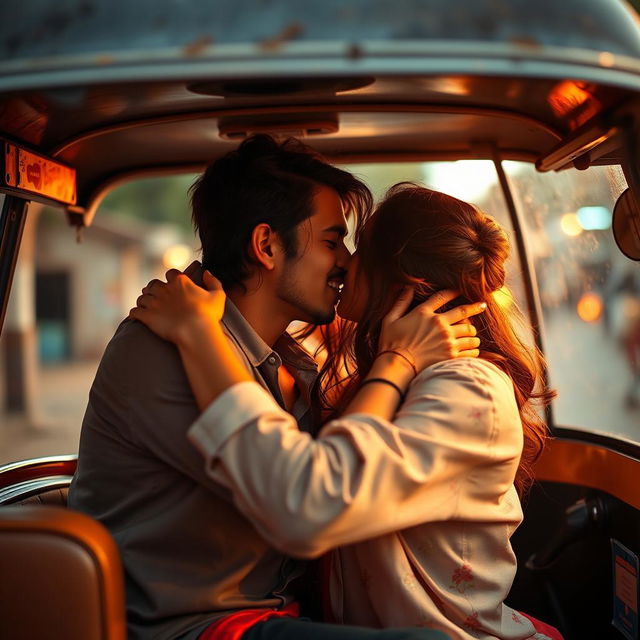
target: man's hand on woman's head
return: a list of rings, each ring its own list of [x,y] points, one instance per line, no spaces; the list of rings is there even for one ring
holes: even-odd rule
[[[155,333],[164,339],[177,343],[194,328],[206,324],[219,323],[224,313],[226,296],[221,284],[209,271],[203,273],[203,288],[192,281],[189,276],[175,269],[166,272],[167,283],[156,279],[149,282],[142,290],[142,294],[137,299],[135,308],[131,309],[129,317],[141,321]]]
[[[412,366],[419,371],[437,362],[458,357],[478,357],[480,341],[476,336],[476,329],[467,319],[486,310],[486,303],[474,303],[457,306],[445,312],[436,313],[443,306],[460,295],[457,291],[445,290],[436,293],[405,315],[405,313],[413,298],[413,287],[406,287],[383,321],[378,352],[396,352],[408,360],[408,366]]]

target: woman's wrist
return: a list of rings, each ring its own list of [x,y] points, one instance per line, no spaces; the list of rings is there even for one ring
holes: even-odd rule
[[[175,328],[174,332],[173,341],[178,347],[187,349],[196,348],[203,343],[204,340],[213,341],[220,339],[224,339],[224,333],[220,321],[214,321],[202,314],[193,314],[193,315],[179,322]]]
[[[401,349],[395,348],[385,348],[387,349],[380,350],[377,355],[379,357],[385,354],[390,354],[394,355],[398,357],[410,367],[413,373],[414,377],[418,375],[418,371],[416,367],[415,361],[411,355],[407,352]]]
[[[391,381],[405,391],[411,381],[415,376],[414,369],[410,363],[400,355],[391,351],[385,350],[376,357],[372,366],[366,378],[377,377],[382,377]]]

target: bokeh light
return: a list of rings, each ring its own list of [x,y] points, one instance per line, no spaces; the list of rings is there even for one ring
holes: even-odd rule
[[[560,222],[561,227],[563,232],[568,236],[577,236],[582,233],[583,229],[576,213],[566,213],[561,217]]]
[[[597,322],[602,315],[603,309],[603,302],[599,295],[593,292],[587,292],[582,295],[577,304],[577,314],[584,322],[591,323]]]
[[[607,207],[601,206],[586,206],[580,208],[577,212],[578,221],[581,227],[585,230],[605,230],[611,228],[612,218],[612,213]]]
[[[182,271],[190,262],[193,254],[192,250],[188,245],[182,244],[175,244],[164,251],[162,259],[163,265],[165,269],[170,269],[174,268]]]

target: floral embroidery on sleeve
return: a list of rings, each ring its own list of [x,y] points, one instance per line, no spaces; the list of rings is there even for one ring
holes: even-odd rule
[[[467,616],[463,624],[466,628],[471,630],[476,631],[480,630],[480,623],[478,619],[478,613],[477,611],[472,614]]]
[[[524,624],[522,619],[518,615],[515,611],[512,611],[512,620],[517,623],[521,625]]]
[[[463,564],[454,571],[451,578],[452,582],[449,587],[456,590],[460,593],[464,593],[475,586],[474,583],[471,566],[467,564]]]

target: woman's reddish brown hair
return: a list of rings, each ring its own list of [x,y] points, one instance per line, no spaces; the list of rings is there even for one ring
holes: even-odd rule
[[[470,302],[484,301],[488,306],[483,313],[470,319],[475,326],[481,342],[480,356],[496,364],[512,379],[523,429],[524,447],[515,483],[520,495],[525,492],[533,479],[532,465],[542,451],[548,431],[540,410],[549,403],[554,393],[546,387],[543,356],[534,345],[524,343],[514,327],[513,320],[522,318],[514,302],[506,308],[500,305],[493,294],[505,285],[505,264],[510,252],[508,239],[503,229],[494,219],[467,203],[445,194],[410,183],[401,183],[392,187],[364,227],[357,231],[359,268],[368,286],[368,301],[364,315],[357,324],[340,320],[322,330],[328,357],[321,370],[320,399],[333,416],[342,412],[357,389],[360,381],[368,372],[376,355],[382,320],[404,285],[415,286],[414,307],[439,289],[454,289],[462,295],[447,307]]]

